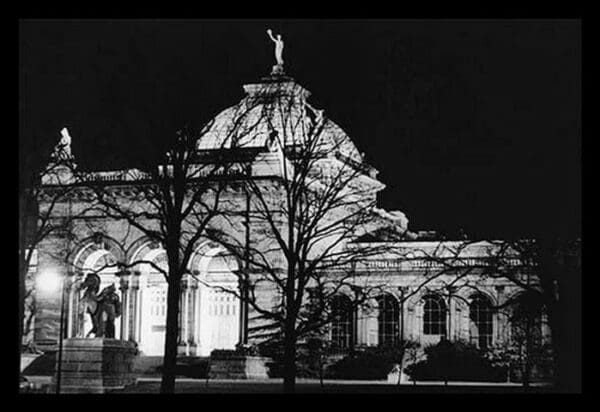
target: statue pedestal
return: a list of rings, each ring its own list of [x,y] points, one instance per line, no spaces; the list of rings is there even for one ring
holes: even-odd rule
[[[63,353],[61,386],[60,393],[103,393],[128,386],[136,383],[137,379],[133,371],[134,362],[138,352],[134,342],[105,338],[94,338],[90,339],[80,338],[73,338],[63,340]],[[53,385],[57,383],[57,374],[53,378]]]
[[[285,74],[283,67],[283,65],[274,65],[273,67],[272,65],[271,76],[284,76]]]
[[[209,379],[268,379],[268,373],[266,363],[271,359],[257,356],[243,356],[239,355],[237,356],[219,357],[210,359]]]

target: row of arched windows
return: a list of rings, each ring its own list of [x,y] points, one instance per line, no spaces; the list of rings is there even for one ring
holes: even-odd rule
[[[477,294],[472,296],[469,304],[470,332],[471,343],[483,348],[489,347],[492,343],[493,335],[494,310],[491,300],[483,294]],[[355,338],[354,324],[355,320],[355,311],[349,297],[342,295],[336,295],[332,301],[333,321],[331,328],[331,342],[334,347],[340,349],[347,349],[353,346]],[[379,345],[392,346],[398,343],[400,339],[400,306],[397,300],[392,295],[384,294],[377,298],[379,311],[378,316],[378,339]],[[422,328],[424,335],[447,335],[447,317],[448,310],[444,297],[434,294],[423,297],[423,321]]]

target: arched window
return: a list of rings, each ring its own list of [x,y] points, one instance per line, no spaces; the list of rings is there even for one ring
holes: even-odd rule
[[[425,335],[446,335],[446,314],[447,310],[446,305],[442,297],[438,295],[429,295],[424,298],[423,330]]]
[[[354,313],[350,299],[346,296],[342,295],[337,295],[333,297],[332,306],[332,313],[333,319],[331,331],[332,346],[337,349],[348,349],[352,347],[354,343]]]
[[[399,318],[400,314],[399,305],[396,299],[391,295],[385,294],[378,297],[378,306],[379,310],[378,319],[378,339],[379,345],[392,346],[397,345],[399,338]]]
[[[478,294],[473,296],[469,306],[470,326],[470,338],[471,342],[481,348],[487,348],[492,344],[493,338],[493,308],[490,299],[481,294]]]

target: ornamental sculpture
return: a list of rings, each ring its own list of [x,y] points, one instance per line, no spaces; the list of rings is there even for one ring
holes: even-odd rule
[[[87,274],[85,279],[77,290],[85,289],[79,303],[79,308],[78,315],[80,337],[83,333],[85,315],[88,314],[92,322],[92,329],[87,333],[85,337],[96,337],[115,338],[115,319],[121,315],[121,304],[114,283],[104,288],[98,293],[100,285],[100,277],[96,274]]]
[[[54,151],[51,157],[57,160],[68,160],[73,158],[71,151],[71,137],[69,134],[68,130],[65,126],[60,132],[61,134],[61,138],[58,144],[54,147]]]

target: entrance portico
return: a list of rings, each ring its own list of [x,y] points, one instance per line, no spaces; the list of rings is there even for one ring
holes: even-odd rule
[[[194,268],[192,274],[183,275],[181,287],[178,351],[183,356],[209,356],[214,349],[234,349],[241,339],[240,314],[240,300],[234,293],[238,291],[237,262],[228,256],[221,247],[205,247],[191,262],[190,267]],[[128,271],[120,271],[114,263],[118,260],[111,248],[99,247],[93,251],[86,253],[81,272],[71,278],[73,284],[87,274],[107,266],[98,272],[102,280],[101,288],[114,282],[118,287],[122,306],[122,315],[116,321],[116,338],[137,342],[142,356],[162,356],[164,351],[167,305],[167,283],[165,277],[158,269],[167,270],[166,251],[154,242],[147,242],[136,249],[130,258],[130,262],[143,262],[134,266]],[[79,297],[75,288],[71,288],[68,308],[71,324],[68,328],[68,337],[85,335],[90,328],[88,315],[84,316],[85,324],[79,325],[76,320],[77,304]]]

